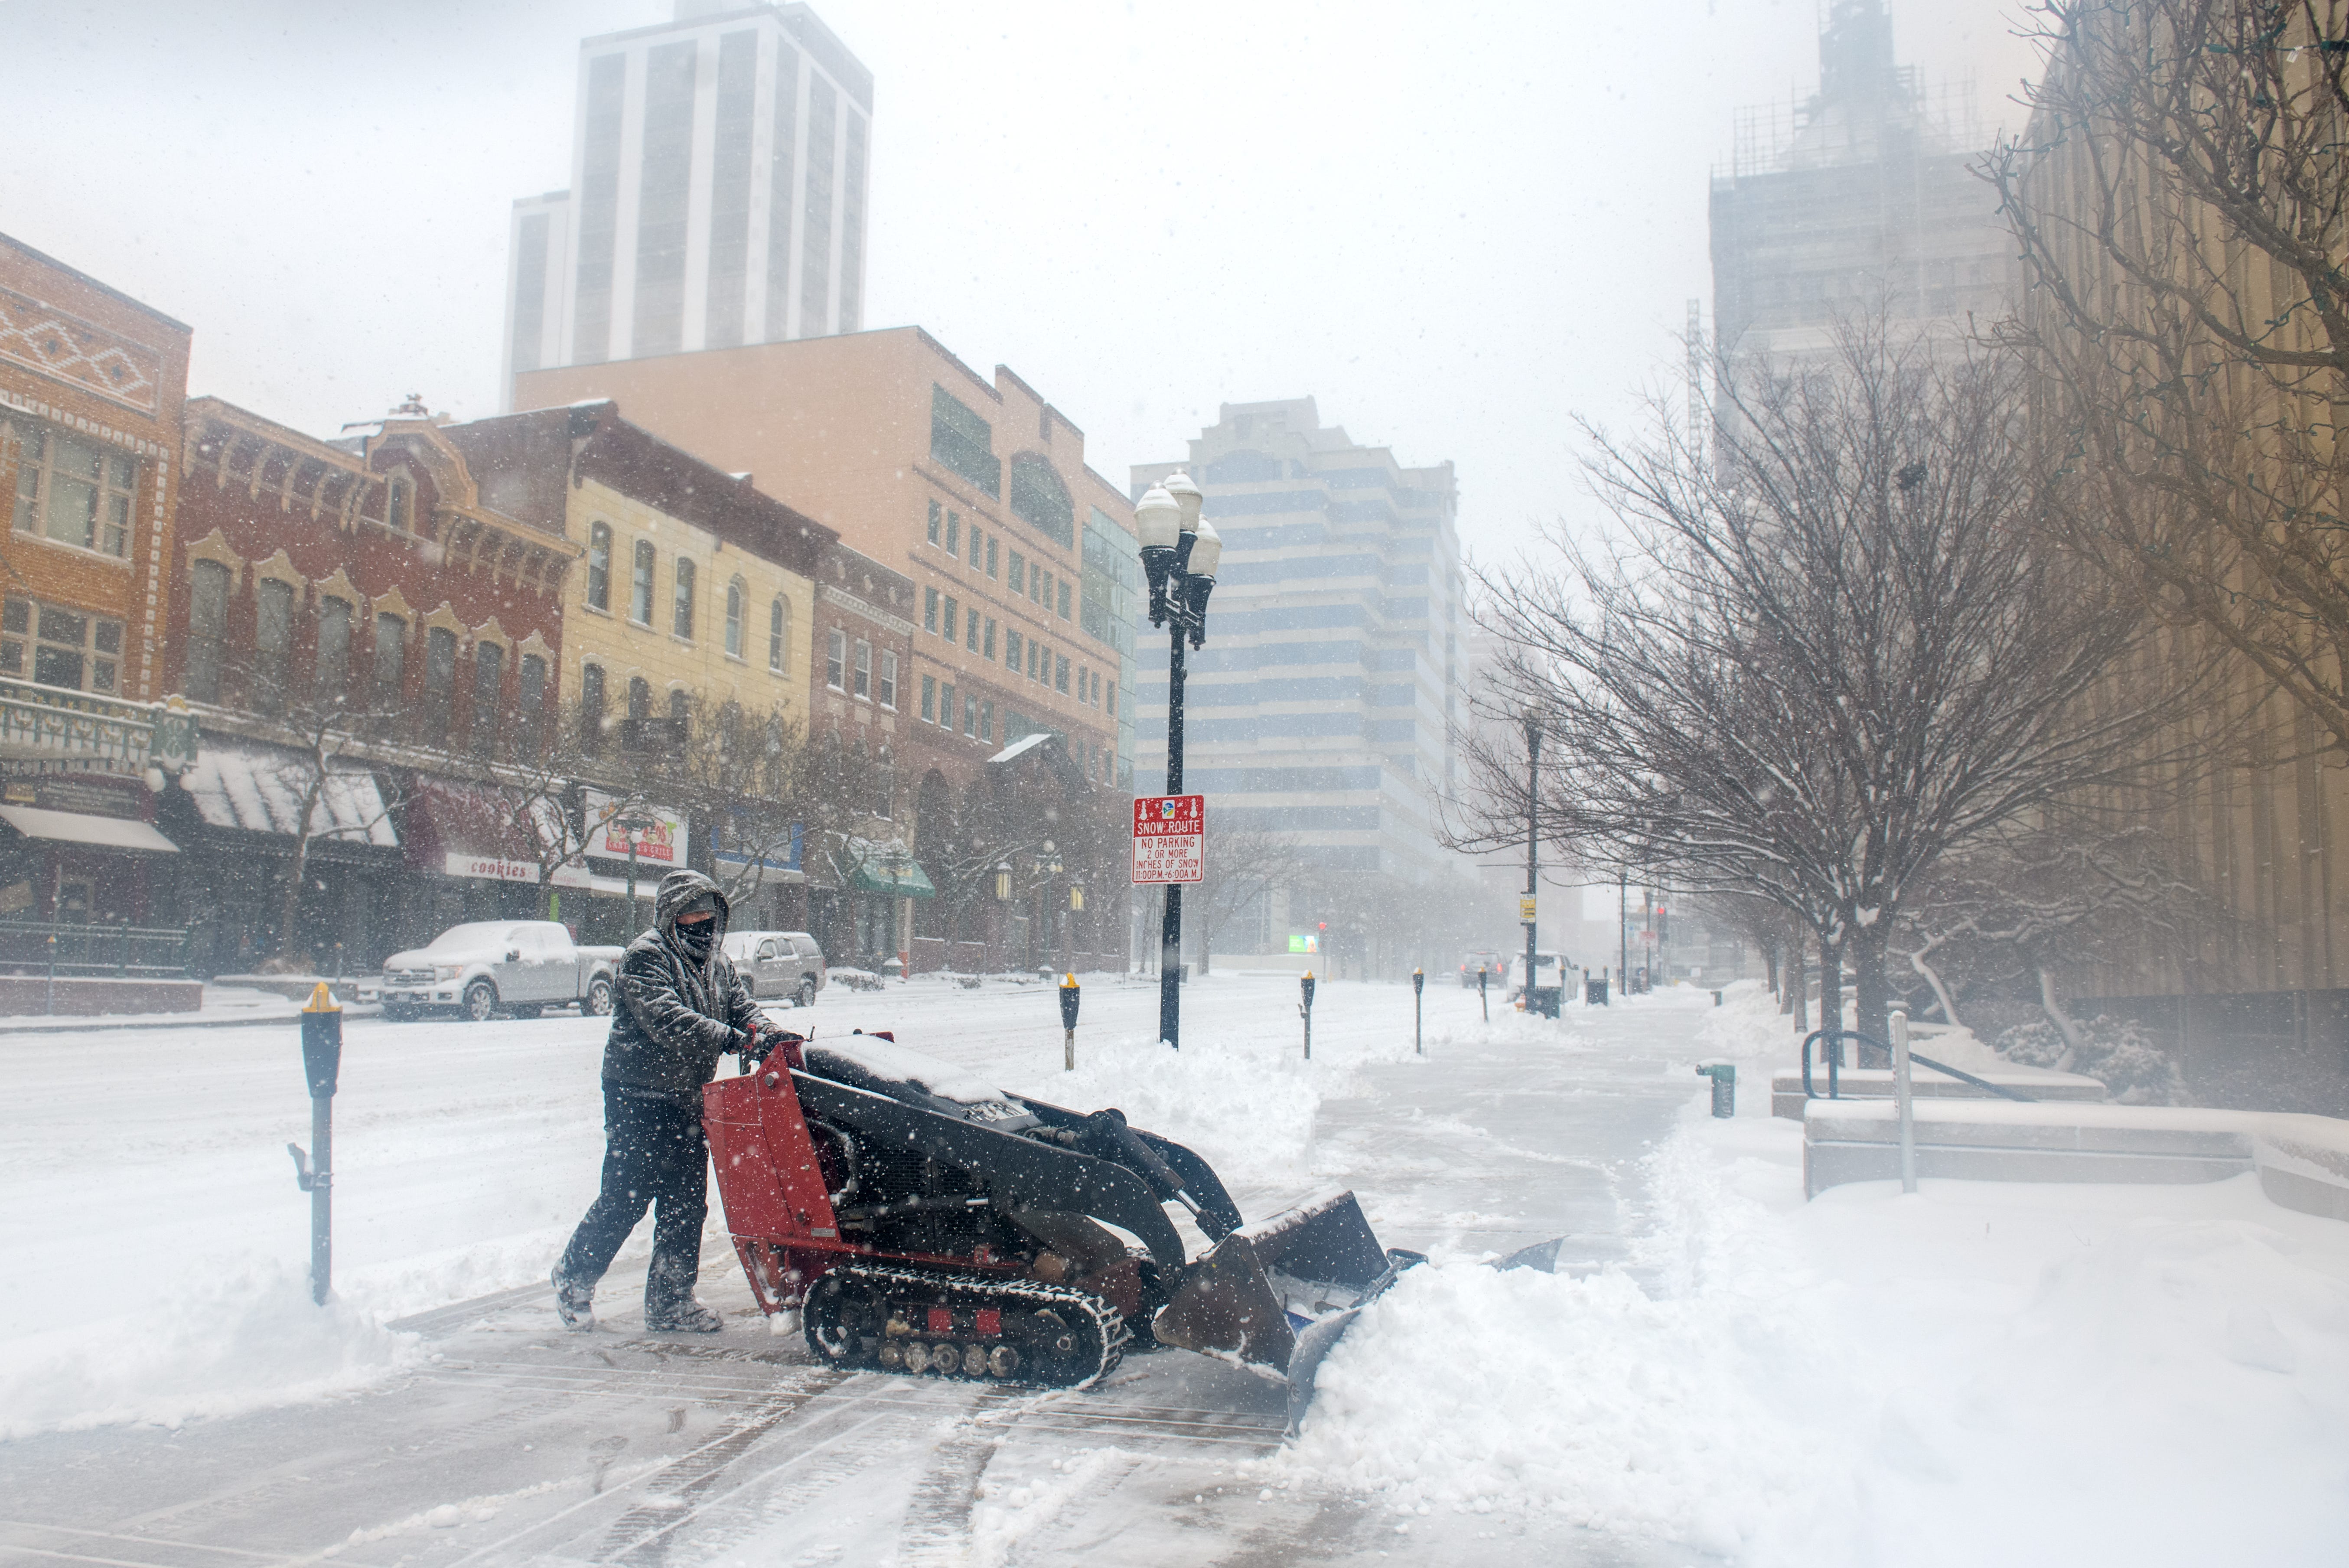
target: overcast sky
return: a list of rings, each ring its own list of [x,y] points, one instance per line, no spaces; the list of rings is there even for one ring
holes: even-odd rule
[[[1711,296],[1705,220],[1708,171],[1729,155],[1734,106],[1788,99],[1816,82],[1816,0],[1656,0],[1433,5],[1378,3],[817,0],[815,10],[875,75],[867,324],[922,324],[981,373],[1006,362],[1087,431],[1090,462],[1122,486],[1131,462],[1175,458],[1220,402],[1314,394],[1325,420],[1411,463],[1456,462],[1464,541],[1485,559],[1521,548],[1537,521],[1588,508],[1573,475],[1575,414],[1626,422],[1644,388],[1677,387],[1684,302]],[[421,0],[359,5],[335,0],[0,0],[9,130],[0,140],[0,228],[193,326],[192,387],[321,435],[415,393],[462,418],[495,412],[509,203],[567,183],[578,40],[667,18],[668,0]],[[1933,77],[1974,75],[1985,119],[2021,122],[2007,99],[2033,57],[2011,36],[2015,0],[1892,0],[1899,55]]]

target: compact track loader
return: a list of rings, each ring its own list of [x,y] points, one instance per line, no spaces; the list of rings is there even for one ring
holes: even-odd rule
[[[882,1033],[816,1044],[789,1036],[743,1075],[707,1085],[703,1111],[729,1229],[758,1303],[769,1314],[799,1308],[807,1344],[819,1361],[844,1367],[1065,1386],[1090,1384],[1115,1367],[1129,1344],[1156,1342],[1249,1365],[1288,1379],[1292,1421],[1310,1395],[1313,1369],[1359,1309],[1423,1256],[1381,1247],[1350,1192],[1333,1194],[1247,1226],[1214,1171],[1189,1148],[1129,1125],[1115,1108],[1083,1113],[1003,1092],[966,1071],[900,1046]],[[1182,1208],[1212,1245],[1194,1261],[1167,1210]]]

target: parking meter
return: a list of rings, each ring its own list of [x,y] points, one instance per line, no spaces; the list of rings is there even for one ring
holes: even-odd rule
[[[1487,998],[1487,989],[1489,978],[1487,967],[1480,962],[1477,973],[1477,983],[1480,1000],[1480,1009],[1485,1022],[1489,1023],[1489,1003]]]
[[[1303,1054],[1305,1059],[1310,1060],[1310,1029],[1311,1009],[1316,985],[1315,978],[1309,970],[1302,977],[1300,982],[1300,1015],[1303,1020]]]
[[[1414,1050],[1416,1054],[1423,1054],[1423,1035],[1424,973],[1423,969],[1415,967],[1413,975],[1413,986],[1414,996]]]
[[[1081,989],[1072,972],[1066,975],[1059,989],[1060,1012],[1064,1030],[1064,1071],[1073,1071],[1075,1064],[1074,1033],[1079,1013]]]
[[[324,1306],[331,1291],[331,1101],[336,1091],[342,1046],[342,1012],[328,985],[320,981],[300,1016],[304,1071],[312,1103],[312,1145],[315,1165],[298,1144],[286,1145],[296,1168],[298,1187],[312,1196],[312,1292],[315,1303]]]

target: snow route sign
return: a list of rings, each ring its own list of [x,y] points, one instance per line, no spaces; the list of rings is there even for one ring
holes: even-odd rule
[[[1132,882],[1136,885],[1202,882],[1203,878],[1204,795],[1144,796],[1134,800]]]

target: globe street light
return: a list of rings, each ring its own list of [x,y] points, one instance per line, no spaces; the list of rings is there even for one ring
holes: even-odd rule
[[[1187,475],[1178,471],[1147,491],[1136,505],[1136,522],[1148,590],[1150,623],[1170,629],[1166,795],[1183,794],[1185,648],[1203,648],[1206,610],[1215,587],[1222,543],[1212,524],[1201,517],[1204,495]],[[1182,884],[1170,882],[1165,888],[1162,931],[1160,1031],[1163,1041],[1179,1050],[1179,1002]]]

